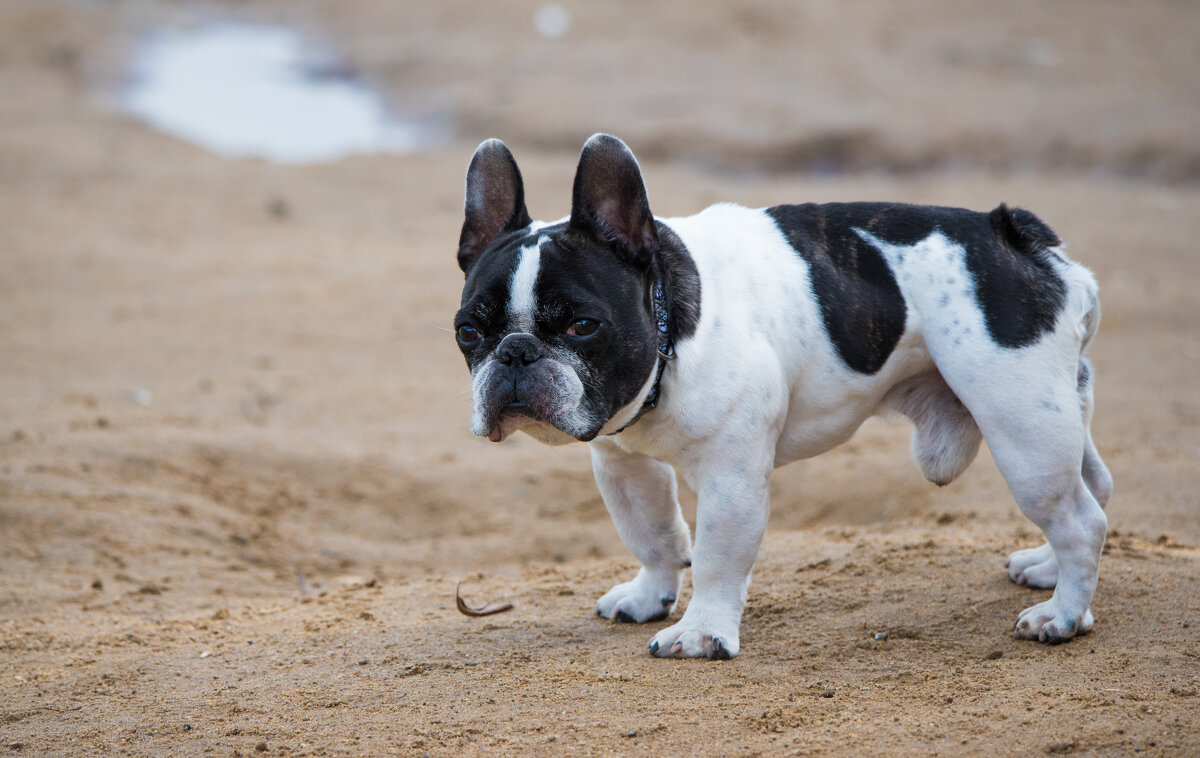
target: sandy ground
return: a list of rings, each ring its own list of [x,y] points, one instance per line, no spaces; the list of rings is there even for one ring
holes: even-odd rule
[[[1196,755],[1200,750],[1200,403],[1195,394],[1200,357],[1200,160],[1200,8],[1185,2],[956,3],[569,3],[575,24],[561,41],[533,34],[530,3],[163,4],[7,1],[0,8],[0,620],[0,755],[900,754],[1068,753]],[[1009,637],[1016,613],[1046,595],[1007,582],[1002,557],[1040,539],[1015,508],[986,453],[961,480],[941,490],[923,482],[908,455],[905,423],[874,421],[839,450],[776,472],[772,517],[742,629],[743,654],[729,663],[654,660],[643,645],[658,626],[612,625],[593,616],[594,599],[636,569],[614,533],[591,479],[585,448],[544,448],[525,438],[497,447],[468,434],[468,376],[448,331],[462,278],[454,263],[464,167],[477,140],[500,135],[518,151],[535,217],[566,214],[576,149],[592,131],[621,133],[643,157],[653,206],[660,215],[688,214],[718,199],[748,204],[882,198],[990,208],[1002,200],[1032,208],[1066,238],[1103,284],[1104,322],[1092,355],[1098,371],[1096,439],[1117,480],[1091,635],[1053,649]],[[310,168],[224,160],[146,129],[111,108],[129,46],[147,28],[223,17],[291,22],[331,43],[403,113],[438,131],[439,141],[419,156],[360,158]],[[469,601],[512,600],[514,611],[472,620],[454,610],[457,582]]]

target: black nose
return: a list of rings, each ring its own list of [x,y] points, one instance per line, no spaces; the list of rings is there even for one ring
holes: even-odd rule
[[[497,360],[504,365],[530,365],[541,358],[539,343],[536,338],[529,334],[520,333],[507,335],[497,349]]]

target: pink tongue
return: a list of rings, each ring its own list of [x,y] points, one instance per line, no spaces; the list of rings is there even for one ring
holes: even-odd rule
[[[499,442],[501,439],[501,431],[498,425],[492,429],[488,435],[488,439],[493,442]]]

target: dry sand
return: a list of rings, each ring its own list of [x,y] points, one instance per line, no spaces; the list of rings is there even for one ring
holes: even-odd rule
[[[98,3],[7,0],[0,8],[0,627],[0,755],[760,754],[1200,753],[1200,402],[1197,391],[1200,261],[1200,6],[1184,2],[951,3],[570,3],[574,24],[562,40],[538,39],[529,21],[536,4],[392,3]],[[499,135],[517,150],[535,217],[563,216],[579,143],[597,129],[621,133],[643,157],[652,205],[660,215],[688,214],[718,199],[750,204],[884,198],[989,209],[1002,200],[1032,208],[1066,238],[1103,285],[1104,323],[1092,353],[1098,374],[1095,438],[1117,480],[1091,635],[1054,648],[1011,639],[1015,614],[1047,594],[1008,583],[1003,556],[1040,538],[1017,511],[988,455],[944,490],[924,483],[908,455],[905,423],[874,421],[836,452],[777,471],[770,530],[755,575],[738,658],[725,662],[654,660],[643,647],[657,625],[611,625],[592,614],[595,598],[636,569],[608,520],[581,447],[549,449],[523,438],[495,447],[468,434],[468,376],[448,331],[462,278],[454,264],[464,167],[477,140]],[[221,159],[135,124],[111,106],[129,47],[146,28],[221,17],[291,22],[331,42],[406,115],[442,127],[442,140],[420,156],[359,158],[308,168]],[[453,592],[461,580],[467,601],[510,600],[515,610],[482,619],[458,615]]]

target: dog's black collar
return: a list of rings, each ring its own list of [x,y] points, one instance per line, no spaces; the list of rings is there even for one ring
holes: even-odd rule
[[[655,279],[651,292],[651,298],[656,327],[659,337],[656,361],[657,365],[655,379],[640,409],[630,421],[609,436],[619,434],[634,424],[646,413],[656,407],[660,394],[660,383],[667,363],[675,358],[675,354],[670,329],[669,315],[661,275]]]

